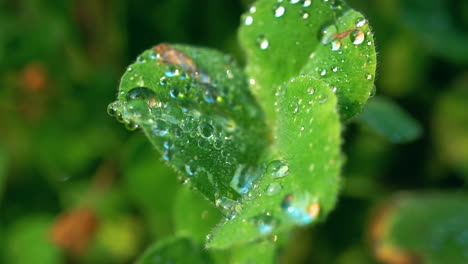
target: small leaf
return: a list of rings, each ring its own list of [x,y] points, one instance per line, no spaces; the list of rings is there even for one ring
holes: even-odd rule
[[[420,193],[403,195],[382,208],[380,212],[375,219],[370,233],[374,241],[376,256],[386,263],[421,263],[442,264],[447,263],[460,264],[468,262],[468,195],[460,193]]]
[[[187,188],[181,188],[177,193],[173,209],[174,218],[176,233],[176,235],[187,237],[200,244],[204,244],[207,235],[221,219],[220,211],[218,210],[199,194],[193,192]]]
[[[279,2],[268,0],[259,0],[244,15],[239,33],[240,41],[247,54],[248,63],[246,70],[250,78],[250,83],[265,111],[269,120],[273,121],[275,117],[273,105],[277,86],[302,73],[314,76],[325,81],[336,91],[339,101],[342,119],[346,120],[362,110],[363,105],[372,91],[376,65],[376,57],[373,38],[367,22],[361,14],[351,9],[340,0],[322,1],[285,1]]]
[[[146,250],[146,252],[138,259],[137,264],[164,264],[168,263],[187,264],[208,264],[212,262],[207,253],[203,248],[203,247],[195,245],[192,241],[187,238],[179,237],[170,237],[172,238],[165,239],[158,242]]]
[[[400,107],[389,99],[382,97],[376,97],[369,101],[363,111],[359,116],[359,119],[363,121],[377,132],[386,137],[393,143],[404,143],[416,140],[422,135],[422,129],[419,123]]]
[[[241,190],[230,183],[234,174],[255,170],[258,161],[268,143],[266,127],[261,110],[248,90],[245,77],[242,72],[229,57],[214,50],[175,45],[160,44],[153,49],[144,52],[128,69],[122,78],[117,102],[109,106],[110,112],[125,123],[131,128],[141,127],[151,142],[163,155],[163,159],[169,162],[182,176],[181,182],[191,182],[191,186],[196,189],[220,208],[225,208],[225,204],[235,200],[250,188],[254,179],[240,179],[245,188]]]
[[[233,220],[228,220],[218,228],[208,242],[208,247],[223,248],[252,241],[263,236],[277,234],[294,226],[309,224],[325,217],[335,204],[339,187],[339,174],[341,161],[339,148],[341,143],[340,136],[340,123],[337,111],[337,100],[335,95],[327,84],[314,78],[305,76],[296,78],[287,83],[279,92],[278,101],[278,126],[275,136],[275,142],[272,159],[266,166],[264,175],[254,188],[241,202],[242,207],[238,215]],[[310,88],[314,88],[314,93],[310,94]]]

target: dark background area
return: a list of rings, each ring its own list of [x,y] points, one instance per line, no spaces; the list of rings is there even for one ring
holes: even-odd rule
[[[170,235],[173,230],[171,202],[179,185],[176,175],[161,163],[159,157],[141,132],[130,132],[106,113],[106,106],[115,99],[120,76],[140,52],[162,42],[181,43],[211,47],[234,55],[240,63],[244,62],[236,37],[241,14],[252,1],[246,0],[157,0],[151,1],[131,0],[0,0],[0,263],[18,264],[51,263],[131,263],[151,242]],[[403,191],[428,190],[466,190],[468,177],[468,0],[348,0],[349,4],[367,17],[374,31],[378,53],[377,95],[386,96],[394,100],[419,121],[424,129],[423,136],[414,142],[406,144],[393,144],[359,122],[350,122],[346,130],[344,150],[348,159],[343,174],[342,194],[337,208],[324,223],[297,232],[283,256],[284,263],[375,263],[367,237],[370,214],[379,203]],[[64,240],[63,236],[73,237],[72,241]]]

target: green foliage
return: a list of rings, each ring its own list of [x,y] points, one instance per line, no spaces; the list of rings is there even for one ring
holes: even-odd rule
[[[57,264],[62,263],[63,257],[58,248],[58,247],[50,242],[47,232],[50,227],[50,216],[35,215],[29,218],[21,219],[5,234],[5,247],[8,249],[5,258],[5,263],[20,264],[46,263]],[[27,253],[23,252],[25,248],[30,248]],[[29,247],[32,245],[36,245],[33,247]]]
[[[446,214],[463,219],[466,209],[458,200],[466,202],[468,131],[465,107],[468,103],[465,44],[468,37],[468,2],[463,0],[368,1],[304,0],[171,1],[103,0],[60,1],[17,0],[0,2],[0,263],[31,263],[122,264],[135,262],[148,246],[158,250],[160,256],[172,256],[178,263],[181,256],[195,256],[189,261],[207,263],[370,263],[420,262],[427,258],[437,260],[448,253],[447,261],[463,260],[462,236],[450,232],[465,228],[444,218]],[[114,90],[122,73],[129,90],[141,78],[169,113],[155,112],[150,115],[168,122],[170,130],[181,124],[169,114],[190,120],[183,144],[171,132],[148,143],[149,130],[140,124],[143,133],[128,132],[108,116],[104,107],[116,97],[120,108],[133,129],[139,121],[135,106]],[[403,248],[379,247],[380,243],[370,244],[365,237],[372,221],[367,219],[376,204],[402,190],[414,190],[402,199],[404,214],[392,212],[392,233],[384,237]],[[141,51],[162,42],[194,45],[169,45],[169,49],[144,53],[164,53],[166,58],[132,62]],[[170,72],[186,73],[192,78],[180,81],[175,75],[164,89],[158,82],[168,66]],[[213,129],[217,137],[204,138],[198,128],[202,120],[221,125]],[[388,135],[398,134],[400,139],[411,139],[417,135],[418,126],[425,129],[418,139],[408,144],[394,144]],[[77,214],[81,208],[88,212],[94,229],[82,229],[91,223]],[[182,150],[204,154],[200,165],[200,155],[184,156]],[[430,241],[444,240],[438,251]],[[172,112],[174,105],[193,112]],[[374,81],[380,96],[365,103],[375,92]],[[411,219],[418,220],[425,229],[421,232]],[[190,92],[185,92],[183,84],[194,84]],[[378,49],[378,65],[375,60],[374,44]],[[217,101],[207,102],[214,93]],[[405,111],[390,101],[401,103]],[[160,156],[173,158],[168,163]],[[130,63],[132,71],[123,72]],[[167,145],[173,150],[165,155]],[[450,211],[454,204],[460,210]]]
[[[459,194],[441,193],[416,193],[409,195],[403,195],[394,201],[386,211],[381,228],[384,230],[378,242],[381,248],[389,248],[397,254],[405,254],[408,259],[415,258],[424,263],[436,264],[447,263],[461,264],[467,262],[468,234],[468,195],[460,193]]]
[[[272,106],[275,100],[274,96],[276,91],[273,87],[277,87],[300,73],[313,76],[327,82],[337,94],[339,100],[340,112],[343,120],[350,118],[360,111],[372,91],[376,65],[376,58],[373,38],[367,22],[361,14],[351,9],[341,1],[295,1],[279,3],[269,0],[262,0],[256,2],[243,17],[243,21],[239,33],[240,41],[247,54],[247,64],[246,71],[250,78],[252,88],[263,107],[270,121],[274,121],[274,110]]]
[[[369,101],[364,110],[358,117],[362,120],[378,133],[388,138],[393,143],[403,143],[415,140],[416,139],[421,136],[422,130],[418,122],[397,105],[390,100],[382,97],[376,97]]]

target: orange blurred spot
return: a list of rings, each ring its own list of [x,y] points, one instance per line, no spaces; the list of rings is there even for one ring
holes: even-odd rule
[[[98,220],[93,210],[84,208],[82,209],[77,209],[59,216],[52,227],[51,232],[51,238],[53,242],[68,252],[74,255],[82,255],[87,248],[94,234],[96,233],[98,225]]]
[[[376,213],[373,215],[368,232],[369,237],[371,241],[375,257],[383,263],[394,264],[416,264],[421,263],[420,259],[414,255],[404,251],[390,244],[391,243],[385,240],[388,235],[389,229],[389,221],[395,208],[398,206],[398,201],[389,201],[378,209]]]
[[[38,62],[31,62],[25,67],[21,73],[21,82],[23,86],[27,91],[32,92],[38,92],[43,91],[46,87],[48,82],[47,71],[44,65]]]

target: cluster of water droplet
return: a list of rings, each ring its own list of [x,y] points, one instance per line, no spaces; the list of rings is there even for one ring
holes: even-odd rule
[[[185,183],[192,182],[191,186],[197,189],[210,199],[225,213],[226,218],[231,219],[240,211],[238,200],[251,189],[260,172],[255,168],[256,161],[267,145],[266,138],[267,129],[264,123],[262,112],[249,92],[246,80],[241,70],[235,66],[231,58],[210,50],[198,50],[194,48],[186,48],[182,58],[188,60],[187,55],[192,60],[189,65],[172,64],[161,60],[162,55],[153,50],[145,51],[127,70],[121,82],[119,100],[109,105],[108,112],[122,122],[126,123],[126,127],[133,130],[140,126],[156,147],[162,154],[162,158],[182,173],[181,182]]]

